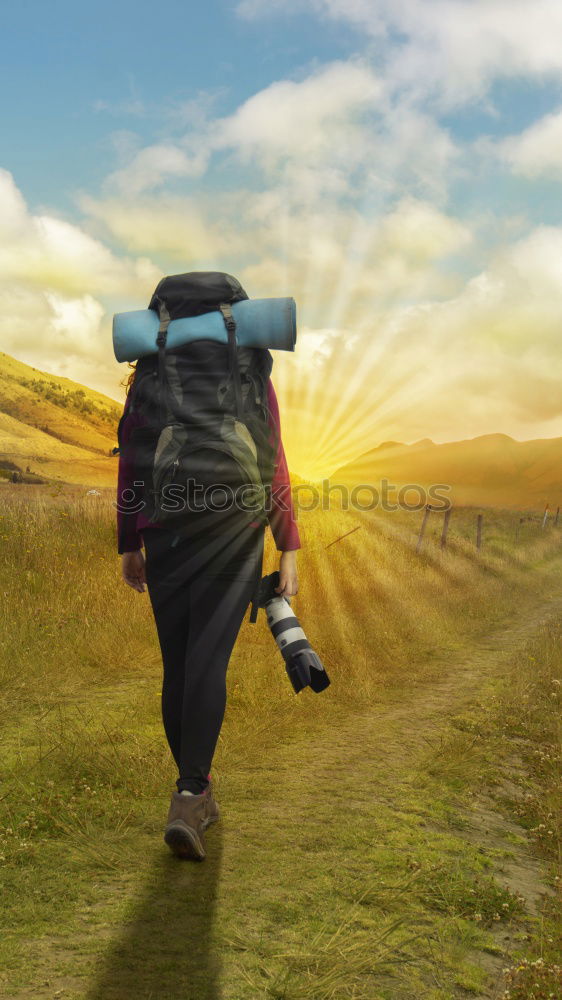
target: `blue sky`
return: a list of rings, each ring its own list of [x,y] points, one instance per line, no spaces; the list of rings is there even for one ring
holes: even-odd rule
[[[453,439],[500,431],[521,438],[562,435],[559,336],[562,307],[562,219],[560,189],[562,163],[562,6],[555,0],[278,0],[193,4],[166,1],[157,9],[143,2],[100,2],[94,9],[68,2],[32,2],[4,11],[0,78],[3,94],[0,199],[3,220],[2,349],[28,363],[75,379],[121,399],[124,370],[111,355],[112,312],[144,307],[161,274],[211,268],[237,273],[252,297],[291,294],[297,299],[300,332],[294,357],[276,353],[276,384],[286,418],[288,446],[305,470],[326,468],[385,439]],[[309,410],[315,414],[314,456],[302,430]]]

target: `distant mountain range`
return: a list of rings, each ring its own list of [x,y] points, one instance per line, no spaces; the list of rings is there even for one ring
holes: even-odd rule
[[[427,438],[410,445],[397,442],[386,442],[366,452],[333,472],[329,478],[330,484],[341,483],[350,486],[365,483],[379,488],[383,479],[399,488],[406,484],[418,484],[426,490],[433,484],[451,485],[450,495],[455,503],[511,507],[550,505],[554,508],[562,503],[562,438],[517,441],[505,434],[488,434],[474,438],[437,445]]]
[[[15,470],[33,480],[34,475],[45,479],[92,486],[116,486],[118,459],[111,451],[117,446],[116,431],[123,407],[114,400],[67,378],[46,373],[0,352],[0,477],[9,478]],[[427,490],[431,484],[451,484],[453,501],[457,503],[513,507],[539,507],[548,502],[554,509],[562,500],[562,438],[534,440],[519,442],[504,434],[488,434],[476,438],[437,445],[427,438],[410,445],[392,441],[385,442],[365,452],[330,475],[329,484],[341,483],[352,487],[362,482],[379,488],[383,479],[399,488],[405,484],[418,484]],[[307,482],[291,472],[292,483]]]

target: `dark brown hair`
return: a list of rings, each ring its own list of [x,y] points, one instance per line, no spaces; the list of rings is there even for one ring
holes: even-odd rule
[[[128,362],[129,368],[133,369],[125,377],[119,384],[125,386],[127,396],[129,393],[135,378],[136,374],[136,362],[134,363]]]

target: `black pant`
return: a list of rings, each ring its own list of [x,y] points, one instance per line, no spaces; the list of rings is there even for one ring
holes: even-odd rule
[[[158,527],[143,529],[147,587],[155,619],[163,662],[162,715],[166,736],[179,772],[176,788],[198,794],[207,786],[210,768],[226,709],[226,672],[231,653],[254,588],[264,529],[245,526],[233,538],[179,538],[174,532]]]

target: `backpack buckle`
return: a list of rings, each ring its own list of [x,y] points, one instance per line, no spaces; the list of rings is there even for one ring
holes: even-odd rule
[[[230,304],[224,303],[219,306],[219,308],[223,316],[224,322],[228,330],[236,331],[236,323],[232,311]]]

